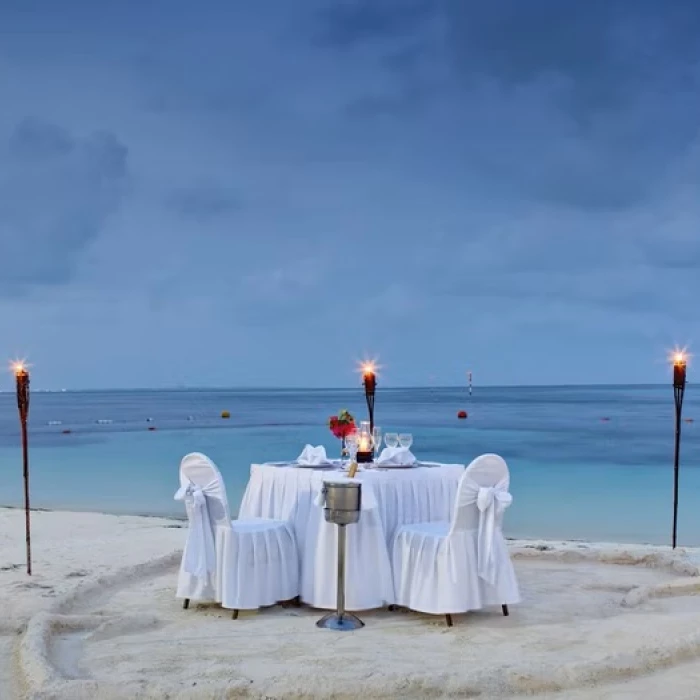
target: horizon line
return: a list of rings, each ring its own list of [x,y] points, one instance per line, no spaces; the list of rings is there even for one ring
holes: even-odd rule
[[[301,386],[251,385],[221,386],[196,386],[133,387],[68,388],[53,389],[45,388],[34,388],[33,393],[84,393],[117,392],[159,391],[168,392],[225,391],[287,391],[291,392],[306,391],[353,391],[362,389],[361,384],[356,387],[340,386],[313,387]],[[666,382],[626,383],[571,383],[549,384],[485,384],[472,387],[474,394],[477,390],[490,389],[583,388],[642,387],[655,387],[666,386]],[[382,387],[386,391],[401,390],[452,389],[461,389],[467,392],[470,386],[464,384],[445,384],[435,385],[426,384],[422,385],[395,385]],[[0,388],[0,394],[15,394],[14,387],[6,390]]]

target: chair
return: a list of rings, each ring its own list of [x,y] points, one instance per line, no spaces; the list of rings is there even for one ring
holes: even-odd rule
[[[223,479],[215,464],[202,453],[191,453],[183,458],[180,468],[180,487],[174,499],[184,501],[189,522],[189,529],[179,572],[176,597],[184,599],[183,606],[187,610],[190,600],[220,602],[224,608],[233,609],[233,619],[237,618],[239,609],[254,609],[297,597],[299,590],[299,562],[295,538],[287,522],[262,518],[231,521]]]
[[[452,615],[477,609],[497,602],[502,605],[503,614],[508,615],[508,604],[520,601],[518,585],[501,530],[503,511],[513,500],[508,492],[509,474],[505,461],[497,455],[486,454],[479,457],[472,462],[461,477],[450,522],[436,522],[405,525],[398,529],[393,542],[392,559],[396,604],[421,612],[445,615],[447,625],[452,627]]]

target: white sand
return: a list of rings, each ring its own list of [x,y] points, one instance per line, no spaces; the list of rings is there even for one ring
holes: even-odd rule
[[[700,585],[695,551],[673,554],[666,548],[568,543],[513,543],[513,553],[526,601],[505,618],[496,610],[455,617],[455,627],[447,629],[441,619],[405,612],[374,611],[360,615],[368,626],[355,633],[335,633],[315,628],[320,611],[277,607],[243,615],[236,622],[217,606],[194,606],[185,612],[174,597],[176,571],[185,530],[159,519],[58,512],[33,514],[34,574],[29,580],[24,571],[23,513],[0,509],[0,700],[22,697],[49,700],[172,698],[439,698],[443,697],[595,699],[696,700],[700,695]]]

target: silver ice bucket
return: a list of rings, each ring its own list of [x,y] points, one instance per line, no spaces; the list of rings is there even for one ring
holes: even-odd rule
[[[338,525],[347,525],[359,522],[361,506],[361,487],[360,483],[325,481],[322,490],[324,505],[324,512],[326,521]]]

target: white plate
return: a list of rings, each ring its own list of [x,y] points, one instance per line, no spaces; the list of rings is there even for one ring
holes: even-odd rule
[[[418,464],[405,465],[383,464],[376,464],[374,468],[379,469],[408,469],[417,468]]]
[[[317,464],[301,464],[297,462],[292,462],[291,466],[299,468],[314,469],[329,469],[334,468],[335,464],[328,462]]]

